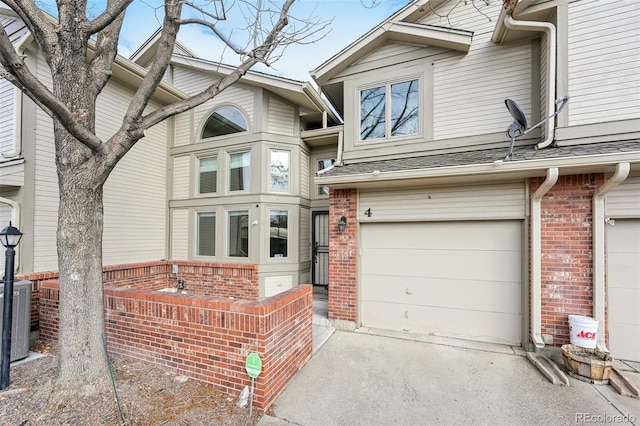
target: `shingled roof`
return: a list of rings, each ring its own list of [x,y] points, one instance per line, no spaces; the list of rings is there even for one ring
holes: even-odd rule
[[[489,149],[420,156],[405,158],[353,163],[337,166],[322,173],[322,177],[333,177],[377,172],[388,172],[408,170],[418,170],[457,166],[491,164],[499,160],[503,160],[507,152],[505,147]],[[513,163],[535,160],[552,159],[602,155],[620,153],[629,153],[638,152],[638,161],[640,161],[640,139],[633,140],[586,144],[557,147],[551,147],[540,150],[535,149],[535,145],[515,147],[514,151],[515,156],[509,161]]]

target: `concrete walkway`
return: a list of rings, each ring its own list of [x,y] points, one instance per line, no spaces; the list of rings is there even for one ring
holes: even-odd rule
[[[563,425],[608,423],[640,425],[640,400],[619,396],[611,386],[596,386],[570,378],[570,387],[551,385],[519,350],[499,345],[474,344],[474,349],[458,346],[459,342],[442,340],[435,343],[420,342],[373,334],[336,331],[304,367],[273,405],[275,417],[263,416],[258,425],[392,425],[468,424],[515,425],[520,424]],[[640,386],[640,371],[631,366],[626,374]]]

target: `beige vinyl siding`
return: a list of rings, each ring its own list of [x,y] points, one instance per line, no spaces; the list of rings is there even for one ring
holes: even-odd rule
[[[254,121],[254,92],[245,88],[247,86],[235,85],[224,90],[213,99],[195,108],[193,114],[193,119],[195,130],[197,130],[207,115],[211,113],[214,107],[225,103],[239,107],[247,116],[247,120],[251,131]],[[188,94],[195,94],[205,89],[215,81],[213,76],[204,73],[192,71],[178,66],[174,68],[174,85],[181,90]],[[177,138],[176,145],[183,145],[189,143],[182,138]],[[182,115],[181,120],[185,119],[188,113]]]
[[[11,205],[4,203],[0,201],[0,230],[4,229],[8,225],[12,218],[13,209]],[[5,257],[4,253],[0,257],[0,275],[4,277],[5,263]],[[7,197],[8,195],[3,189],[2,196]],[[14,226],[21,226],[18,224],[14,223]],[[2,247],[2,251],[5,252],[4,247]]]
[[[175,119],[175,125],[173,146],[182,146],[191,144],[194,140],[195,135],[195,131],[193,121],[193,111],[190,111],[177,115]]]
[[[484,34],[488,34],[492,33],[499,14],[502,8],[502,2],[493,2],[489,5],[478,2],[461,2],[447,1],[435,9],[435,13],[429,13],[421,20],[417,23],[465,30],[474,32],[474,44],[476,36]],[[482,12],[481,14],[478,9]]]
[[[300,209],[300,225],[299,229],[300,239],[300,248],[299,256],[300,262],[307,262],[311,260],[311,213],[309,209],[304,207]]]
[[[0,160],[2,154],[10,152],[15,149],[16,125],[16,91],[15,86],[4,79],[0,79]]]
[[[16,133],[18,127],[16,105],[16,98],[19,93],[15,86],[4,79],[0,78],[0,160],[2,153],[12,152],[15,149]],[[8,36],[12,43],[16,43],[27,34],[27,30],[22,21],[16,18],[7,16],[0,16],[0,24]]]
[[[490,41],[490,34],[476,36],[469,54],[434,61],[434,77],[433,86],[434,94],[433,105],[434,115],[433,132],[435,140],[505,131],[510,119],[503,100],[510,98],[516,101],[523,110],[527,117],[531,117],[531,42],[527,41],[519,45],[499,46]]]
[[[57,214],[59,201],[58,182],[55,163],[55,153],[53,127],[52,119],[38,107],[33,106],[35,113],[35,127],[34,131],[35,137],[34,198],[34,222],[33,233],[34,249],[33,268],[34,272],[54,270],[58,270],[56,242]],[[48,87],[52,87],[50,71],[41,55],[37,55],[37,63],[35,71],[36,77]]]
[[[166,234],[166,206],[167,122],[165,121],[148,130],[146,137],[138,141],[116,166],[105,184],[104,193],[104,216],[103,261],[104,265],[147,261],[166,258],[165,248]],[[98,99],[96,132],[104,139],[116,132],[121,125],[123,114],[131,96],[131,92],[116,84],[109,84]],[[159,105],[151,104],[149,108],[156,109]]]
[[[182,156],[173,158],[173,188],[172,199],[186,199],[190,197],[190,157],[186,156]]]
[[[305,150],[300,150],[300,171],[299,175],[300,179],[300,191],[301,197],[306,199],[310,198],[310,190],[311,192],[310,183],[310,158],[309,153]]]
[[[171,211],[171,253],[170,258],[173,260],[187,260],[189,257],[189,210],[183,209],[179,210],[175,209]]]
[[[579,125],[629,119],[640,118],[640,40],[640,1],[584,0],[569,3],[569,36],[568,61],[570,105],[569,112],[569,125]]]
[[[506,184],[457,186],[368,192],[361,189],[359,196],[359,214],[358,221],[363,222],[390,222],[438,220],[467,220],[523,218],[525,214],[525,187],[523,182],[505,183]],[[371,217],[366,216],[364,212],[370,209]]]
[[[352,65],[336,76],[336,78],[344,77],[370,71],[373,69],[379,69],[400,64],[431,57],[445,53],[449,56],[452,55],[448,49],[429,46],[416,46],[399,43],[387,42]]]
[[[295,110],[292,106],[271,97],[269,97],[268,132],[273,133],[291,136],[294,136],[294,120],[296,117]]]
[[[640,176],[631,177],[624,181],[606,196],[606,204],[605,211],[607,216],[629,218],[636,218],[640,217]]]

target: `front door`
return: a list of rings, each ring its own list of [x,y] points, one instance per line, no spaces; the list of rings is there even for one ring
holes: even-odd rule
[[[327,211],[312,212],[313,257],[312,270],[312,284],[328,287],[329,261],[329,215]]]

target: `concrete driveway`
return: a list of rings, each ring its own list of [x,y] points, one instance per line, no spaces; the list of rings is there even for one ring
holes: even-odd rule
[[[514,425],[518,424],[565,425],[607,423],[640,425],[640,400],[618,395],[611,386],[596,386],[571,378],[569,387],[553,385],[531,364],[520,349],[497,345],[471,344],[476,348],[450,346],[456,342],[443,340],[431,343],[370,334],[337,331],[303,368],[276,401],[274,407],[275,417],[263,416],[258,425],[390,425],[469,424]],[[640,386],[640,372],[631,366],[626,375]]]

